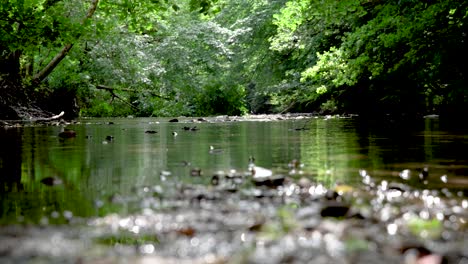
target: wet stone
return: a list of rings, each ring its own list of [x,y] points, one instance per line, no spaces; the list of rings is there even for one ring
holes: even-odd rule
[[[216,186],[217,185],[219,184],[220,176],[218,175],[213,175],[211,179],[211,184]]]
[[[331,201],[327,201],[323,203],[323,206],[319,214],[323,217],[345,217],[348,212],[350,208],[349,204],[343,203],[345,202]]]
[[[286,177],[283,175],[271,175],[273,176],[263,177],[253,177],[252,179],[253,183],[257,186],[264,186],[272,188],[275,188],[282,185],[285,181]]]
[[[306,207],[301,208],[297,211],[296,215],[297,219],[301,220],[306,219],[317,217],[320,213],[321,209],[321,205],[317,202],[318,203],[315,203]]]
[[[336,200],[339,196],[339,195],[336,191],[332,190],[328,190],[325,195],[324,198],[328,200]]]
[[[260,215],[256,215],[255,214],[254,219],[251,224],[249,222],[248,226],[248,230],[250,231],[257,232],[261,231],[262,228],[266,222],[266,220],[264,216]]]
[[[427,179],[429,176],[429,171],[428,167],[424,167],[419,174],[419,179],[423,181],[427,180]]]
[[[403,192],[409,191],[409,186],[405,185],[406,184],[392,182],[388,184],[388,189],[391,190],[395,190]]]
[[[193,177],[198,177],[202,176],[202,170],[199,168],[194,168],[190,170],[190,175]]]

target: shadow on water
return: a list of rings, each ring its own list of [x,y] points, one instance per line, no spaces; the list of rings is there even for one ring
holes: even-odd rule
[[[55,136],[51,137],[50,128],[44,127],[25,127],[23,128],[16,128],[0,129],[0,182],[2,207],[0,213],[0,224],[19,223],[31,223],[54,224],[67,223],[74,216],[89,216],[95,214],[91,200],[85,197],[86,193],[79,187],[82,181],[86,180],[86,174],[80,174],[80,178],[70,178],[69,171],[74,171],[77,167],[60,161],[56,161],[54,156],[60,156],[64,160],[73,158],[61,151],[70,147],[67,143],[61,141]],[[59,149],[58,153],[54,153],[54,149]]]
[[[0,182],[1,194],[2,196],[6,193],[10,192],[14,190],[22,190],[23,188],[21,181],[22,149],[22,137],[20,129],[0,129]]]
[[[416,177],[425,167],[429,169],[428,187],[437,188],[458,188],[462,189],[468,187],[468,153],[466,149],[468,145],[468,128],[465,124],[459,125],[452,121],[435,119],[426,119],[424,120],[407,120],[403,121],[383,120],[361,120],[355,126],[362,155],[368,156],[370,163],[367,168],[372,175],[393,178],[398,178],[402,170],[411,170]],[[444,175],[448,180],[440,180]]]

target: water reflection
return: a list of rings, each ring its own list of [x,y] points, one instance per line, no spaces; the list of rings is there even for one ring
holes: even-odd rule
[[[304,174],[291,177],[308,177],[329,187],[338,182],[354,185],[360,183],[359,169],[364,169],[371,175],[379,179],[398,180],[401,171],[408,169],[416,174],[426,165],[429,169],[428,188],[448,187],[466,189],[468,182],[467,134],[465,130],[453,132],[444,129],[436,119],[406,124],[388,122],[376,123],[351,119],[324,119],[320,118],[266,122],[225,122],[188,124],[197,126],[198,131],[185,130],[186,123],[171,123],[164,119],[84,119],[78,124],[67,126],[77,132],[76,138],[62,139],[58,137],[61,127],[26,127],[19,129],[0,129],[0,172],[2,207],[1,218],[3,223],[22,221],[40,222],[45,219],[49,222],[65,222],[69,219],[68,215],[87,217],[112,211],[111,207],[101,208],[99,201],[116,199],[117,195],[129,196],[137,187],[157,185],[162,181],[209,183],[214,172],[220,170],[247,171],[249,156],[255,157],[256,165],[271,169],[278,173],[289,173],[288,163],[295,158],[305,165],[300,169]],[[50,186],[40,181],[50,177],[60,179],[62,184]],[[203,177],[191,177],[191,171],[195,168],[200,168]],[[439,180],[442,175],[446,176],[446,182]]]
[[[17,129],[7,129],[9,130],[0,129],[0,184],[5,190],[7,192],[14,190],[22,190],[21,179],[21,166],[22,160],[21,156],[22,140],[21,130]],[[4,192],[0,192],[2,193],[2,201]]]

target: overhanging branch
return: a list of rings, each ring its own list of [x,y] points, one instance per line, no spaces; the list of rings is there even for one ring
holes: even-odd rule
[[[137,89],[123,88],[116,88],[103,85],[97,85],[96,88],[98,89],[105,90],[111,92],[111,94],[114,94],[114,91],[123,91],[127,92],[138,93],[145,92],[150,94],[156,97],[167,100],[171,100],[171,98],[167,97],[164,96],[156,93],[152,90],[146,89],[141,89],[135,90]]]

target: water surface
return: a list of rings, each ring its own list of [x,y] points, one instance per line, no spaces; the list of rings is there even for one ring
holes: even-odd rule
[[[170,123],[168,119],[137,118],[133,119],[84,119],[65,127],[76,131],[76,138],[62,139],[58,136],[62,126],[28,126],[17,128],[0,129],[1,220],[0,224],[23,223],[58,223],[67,222],[71,216],[85,218],[130,209],[126,208],[99,207],[100,201],[112,200],[119,196],[130,196],[138,187],[158,185],[163,179],[179,182],[208,184],[212,174],[219,170],[236,170],[242,172],[247,170],[249,157],[254,157],[256,165],[271,169],[276,173],[288,174],[290,161],[296,159],[303,164],[302,173],[290,177],[305,177],[329,187],[338,182],[355,186],[361,184],[360,170],[365,170],[374,177],[391,181],[401,181],[400,172],[407,169],[415,176],[426,166],[429,170],[429,178],[423,188],[436,189],[445,188],[466,191],[468,184],[468,134],[466,129],[453,129],[449,126],[445,126],[437,119],[429,119],[406,123],[361,121],[357,119],[323,118],[307,118],[266,121],[212,119],[213,122],[196,122],[181,118],[179,123]],[[49,177],[60,179],[63,183],[56,186],[45,185],[40,181]],[[202,171],[202,177],[191,177],[191,171],[196,168]],[[185,131],[184,127],[197,127],[195,131]],[[106,136],[113,136],[113,141],[106,140]],[[157,131],[153,135],[145,131]],[[410,184],[423,184],[418,181]]]

